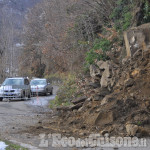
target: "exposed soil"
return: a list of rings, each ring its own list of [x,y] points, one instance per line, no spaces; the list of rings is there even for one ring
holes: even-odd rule
[[[37,134],[44,132],[46,133],[53,132],[58,133],[58,132],[68,136],[82,137],[87,136],[91,133],[99,133],[103,134],[108,133],[116,136],[118,135],[125,136],[129,135],[127,131],[127,124],[131,124],[139,127],[135,133],[137,137],[145,137],[150,135],[150,51],[146,51],[143,53],[140,49],[132,58],[126,59],[123,64],[118,64],[118,73],[116,77],[115,85],[114,85],[112,91],[105,95],[106,102],[104,99],[97,100],[89,99],[89,96],[82,104],[80,108],[76,107],[75,109],[71,109],[68,107],[63,107],[57,111],[46,118],[42,120],[35,126],[28,128],[28,131]],[[84,85],[84,89],[88,90],[90,79],[89,77],[88,82],[89,83]],[[93,91],[99,91],[102,90],[98,87],[93,87]],[[89,89],[91,93],[91,86]],[[94,95],[98,94],[96,92]]]

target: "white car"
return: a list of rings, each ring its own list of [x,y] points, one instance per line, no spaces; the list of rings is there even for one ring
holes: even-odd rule
[[[51,94],[52,96],[53,92],[53,88],[51,84],[46,81],[48,80],[44,79],[41,79],[37,78],[35,79],[34,79],[30,81],[31,91],[32,95],[41,95],[39,94],[46,95]]]
[[[17,77],[16,77],[14,78],[6,78],[2,85],[1,84],[0,91],[0,100],[4,99],[15,100],[23,100],[27,99],[31,97],[31,91],[30,86],[29,82],[30,83],[28,78],[20,77],[21,78]]]

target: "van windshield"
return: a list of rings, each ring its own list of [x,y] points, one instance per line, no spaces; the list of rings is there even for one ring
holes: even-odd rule
[[[23,84],[23,79],[6,79],[3,83],[2,85],[4,86],[7,85],[23,85],[24,83]]]
[[[30,83],[30,85],[46,85],[47,84],[46,80],[32,80]]]

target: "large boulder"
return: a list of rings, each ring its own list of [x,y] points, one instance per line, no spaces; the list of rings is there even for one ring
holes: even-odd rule
[[[111,111],[106,112],[100,111],[101,112],[92,113],[88,113],[84,116],[85,122],[85,123],[89,125],[104,126],[113,122],[115,119],[114,113]]]
[[[101,87],[104,88],[108,87],[109,84],[111,85],[113,85],[109,83],[111,83],[112,83],[112,79],[108,77],[111,77],[109,76],[110,72],[107,70],[106,69],[103,73],[103,74],[100,81]]]
[[[124,38],[126,47],[127,55],[128,57],[132,56],[140,49],[144,50],[148,50],[150,47],[150,23],[146,23],[148,24],[144,24],[140,26],[131,28],[125,32],[124,33]]]
[[[114,119],[114,114],[111,110],[110,112],[100,112],[97,116],[96,120],[95,121],[95,125],[104,125],[109,124],[113,122],[115,118]]]
[[[104,69],[103,75],[105,72],[105,75],[108,79],[111,75],[110,70],[110,66],[109,61],[99,61],[98,60],[97,65],[99,68],[99,69],[103,71]]]
[[[128,136],[135,136],[138,130],[138,126],[130,123],[126,123],[126,129]]]
[[[114,75],[113,76],[114,71],[113,70],[112,63],[109,61],[98,61],[97,64],[98,67],[102,73],[101,72],[102,76],[101,74],[100,84],[102,88],[107,88],[111,89],[112,86],[113,88],[113,86],[115,82],[115,81],[113,77]]]

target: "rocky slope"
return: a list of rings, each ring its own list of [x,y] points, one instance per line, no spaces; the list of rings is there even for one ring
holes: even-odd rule
[[[103,134],[108,133],[111,135],[132,136],[149,136],[150,132],[150,91],[149,93],[150,85],[150,50],[143,52],[142,50],[138,50],[132,58],[124,59],[121,64],[117,64],[112,61],[97,61],[96,65],[92,65],[90,69],[91,76],[89,78],[85,78],[79,83],[80,91],[84,93],[84,96],[77,98],[72,101],[73,105],[68,107],[61,107],[57,108],[58,113],[56,118],[43,125],[49,127],[49,129],[56,130],[56,129],[65,134],[69,133],[75,136],[84,136],[94,132]]]
[[[101,61],[97,62],[97,66],[91,66],[91,78],[84,80],[84,84],[82,81],[82,91],[84,91],[85,96],[84,96],[72,101],[74,105],[67,107],[61,107],[56,109],[59,111],[59,117],[57,121],[59,128],[63,131],[69,127],[72,132],[77,135],[85,135],[92,132],[101,133],[101,134],[108,133],[112,135],[128,135],[132,136],[136,135],[141,136],[148,136],[150,133],[150,91],[149,93],[150,85],[150,81],[149,77],[150,71],[150,51],[142,52],[144,51],[140,50],[133,56],[135,57],[124,60],[121,65],[117,65],[110,61],[105,62]]]
[[[45,122],[40,122],[40,127],[36,128],[32,128],[32,130],[40,132],[44,130],[44,132],[57,131],[67,135],[76,136],[85,136],[91,133],[100,133],[103,135],[108,132],[110,135],[131,136],[145,137],[150,135],[150,76],[150,49],[144,50],[140,47],[133,55],[132,57],[127,57],[123,59],[118,59],[123,56],[121,56],[122,49],[117,47],[107,54],[107,55],[111,56],[111,59],[107,61],[96,61],[95,64],[90,66],[90,76],[86,77],[82,77],[78,83],[78,95],[83,95],[72,100],[72,105],[68,106],[58,107],[56,113],[53,118],[49,121]]]

